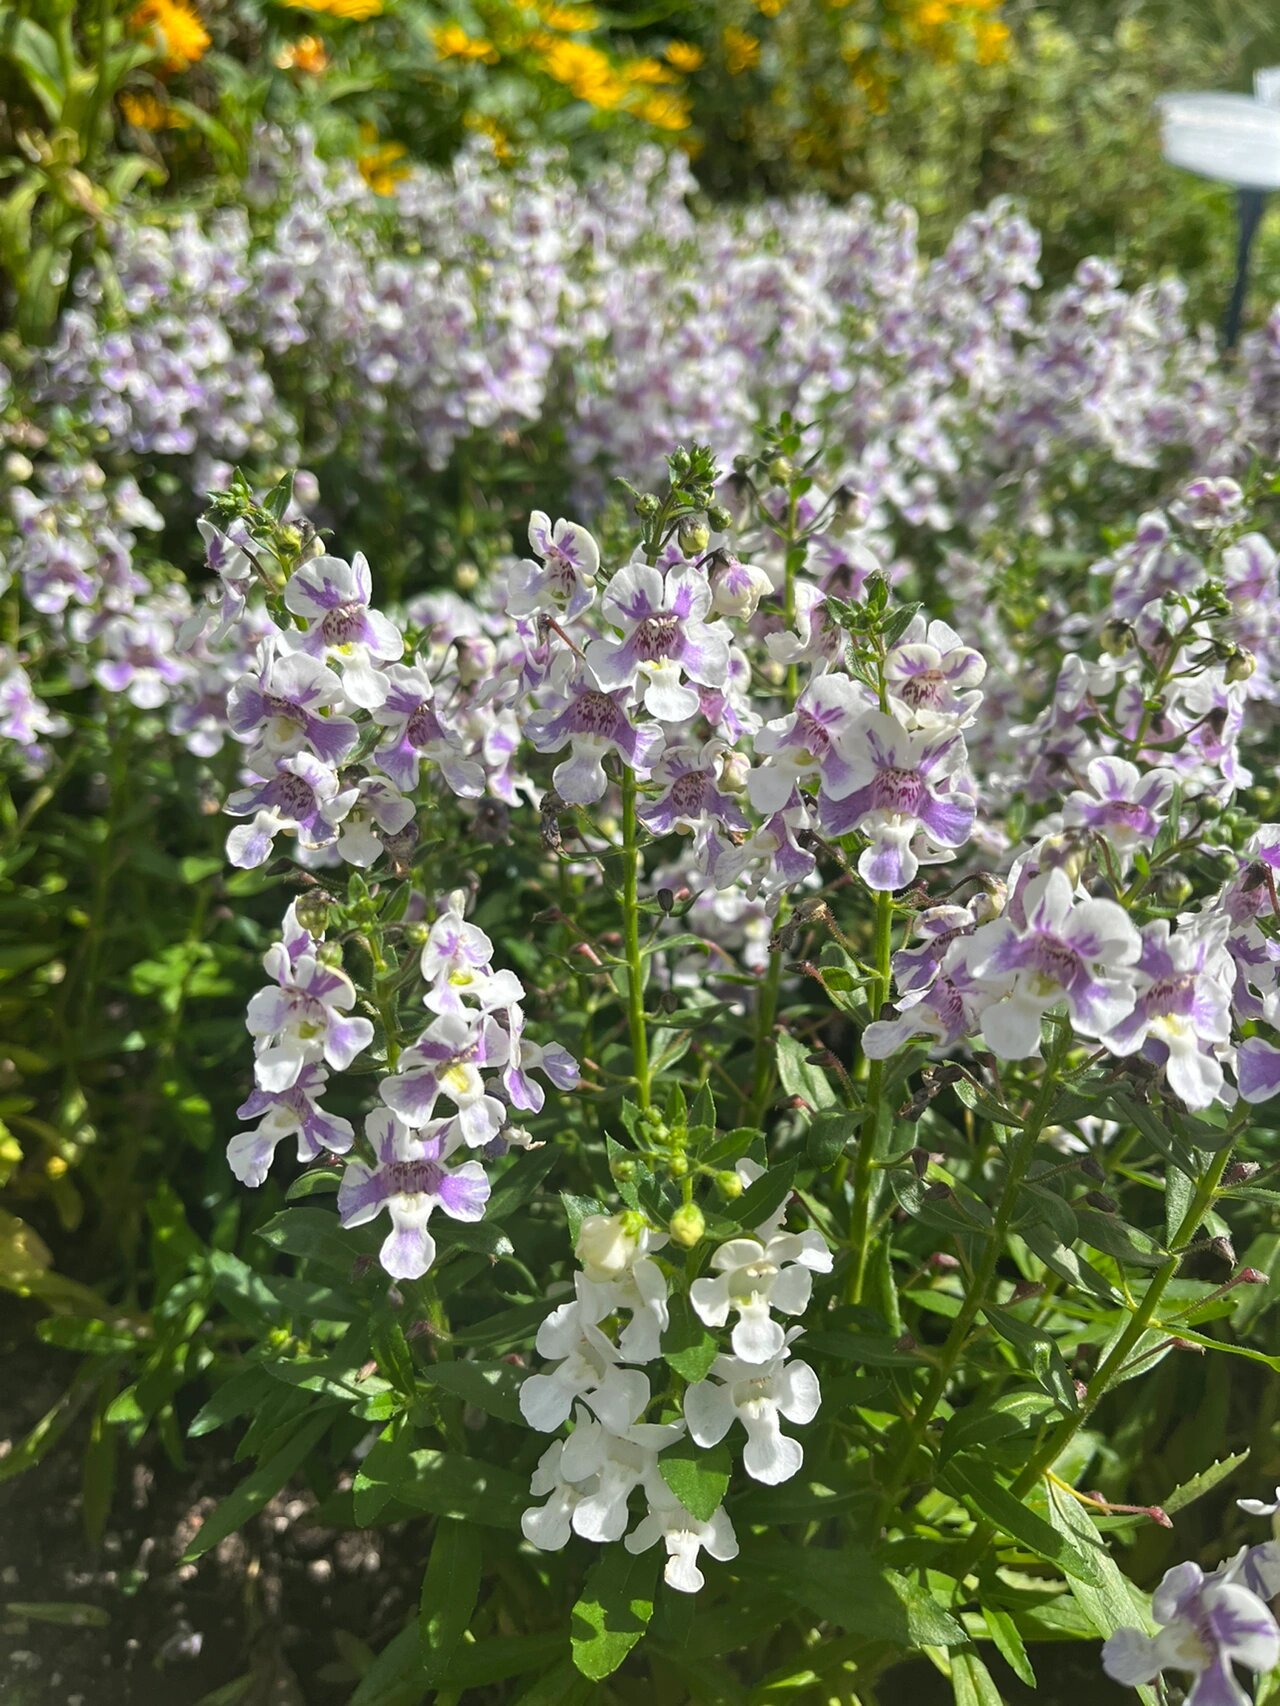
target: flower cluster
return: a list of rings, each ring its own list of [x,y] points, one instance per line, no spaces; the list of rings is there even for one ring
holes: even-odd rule
[[[673,1272],[655,1258],[669,1242],[636,1212],[584,1217],[577,1240],[573,1298],[555,1306],[538,1331],[536,1349],[550,1366],[525,1378],[520,1390],[521,1412],[532,1428],[553,1433],[572,1418],[571,1434],[552,1443],[539,1461],[529,1490],[545,1502],[526,1511],[521,1525],[526,1538],[542,1550],[559,1550],[573,1534],[598,1542],[622,1541],[635,1554],[661,1541],[667,1553],[665,1581],[680,1592],[697,1592],[703,1585],[699,1553],[724,1562],[737,1556],[738,1542],[725,1507],[693,1511],[676,1493],[681,1481],[664,1473],[662,1454],[687,1437],[697,1448],[714,1448],[739,1424],[746,1438],[741,1460],[748,1475],[766,1486],[781,1483],[799,1472],[804,1456],[800,1441],[782,1432],[782,1420],[802,1425],[815,1419],[820,1403],[819,1383],[810,1366],[789,1356],[799,1327],[784,1331],[773,1313],[799,1318],[809,1303],[813,1274],[830,1272],[833,1257],[818,1232],[784,1233],[781,1210],[750,1237],[729,1239],[711,1254],[713,1276],[693,1281],[688,1297],[699,1320],[720,1329],[736,1314],[729,1351],[716,1351],[703,1377],[684,1386],[681,1414],[665,1413],[658,1422],[643,1419],[655,1402],[656,1377],[644,1371],[662,1358]],[[631,1495],[641,1491],[646,1513],[629,1533]],[[742,1180],[752,1182],[762,1170],[747,1160],[739,1164]]]

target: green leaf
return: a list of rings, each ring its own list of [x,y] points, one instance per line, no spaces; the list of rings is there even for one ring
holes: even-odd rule
[[[587,1217],[607,1214],[607,1209],[596,1198],[578,1195],[562,1190],[560,1194],[565,1208],[568,1224],[570,1245],[576,1247],[582,1223]]]
[[[1056,1407],[1048,1394],[1042,1391],[1010,1393],[991,1398],[979,1398],[955,1412],[945,1424],[939,1444],[939,1461],[942,1465],[959,1453],[1025,1432],[1042,1421]]]
[[[480,1531],[473,1525],[445,1517],[437,1525],[420,1595],[419,1630],[424,1663],[428,1676],[434,1679],[444,1670],[463,1639],[474,1612],[482,1580],[483,1556]]]
[[[397,1480],[409,1472],[409,1457],[412,1449],[413,1433],[400,1416],[389,1423],[362,1460],[352,1483],[353,1511],[357,1524],[362,1527],[372,1526],[390,1499]]]
[[[662,1352],[664,1360],[688,1383],[693,1384],[705,1378],[718,1353],[718,1346],[714,1337],[694,1314],[687,1297],[680,1292],[671,1297],[669,1308],[669,1326],[662,1334]]]
[[[809,1063],[807,1056],[813,1051],[788,1032],[783,1031],[776,1037],[776,1046],[778,1073],[782,1086],[788,1095],[799,1097],[814,1111],[834,1107],[837,1103],[837,1097],[825,1074],[820,1068]]]
[[[983,1605],[982,1614],[994,1645],[1016,1676],[1028,1687],[1033,1689],[1037,1686],[1035,1674],[1021,1636],[1010,1613],[996,1606]]]
[[[1081,1555],[1091,1552],[1097,1565],[1095,1584],[1076,1576],[1069,1584],[1072,1596],[1098,1635],[1106,1640],[1121,1627],[1138,1627],[1149,1631],[1152,1625],[1143,1600],[1124,1578],[1088,1514],[1071,1494],[1050,1481],[1047,1485],[1049,1519],[1059,1533],[1070,1539]],[[1157,1694],[1150,1686],[1141,1686],[1135,1691],[1143,1706],[1157,1706]]]
[[[594,1692],[594,1685],[591,1679],[579,1672],[571,1658],[567,1658],[533,1683],[516,1698],[515,1706],[586,1706]]]
[[[759,1539],[736,1561],[735,1568],[746,1580],[763,1582],[807,1612],[842,1629],[906,1649],[927,1646],[955,1647],[963,1645],[968,1638],[958,1622],[943,1610],[929,1591],[884,1565],[872,1552],[799,1545],[767,1536]]]
[[[303,1424],[276,1454],[250,1474],[205,1520],[180,1562],[191,1563],[237,1530],[261,1510],[285,1485],[330,1428],[337,1413],[333,1407],[326,1407]]]
[[[101,1628],[109,1626],[110,1616],[106,1610],[96,1605],[78,1602],[22,1602],[8,1601],[5,1608],[10,1615],[28,1622],[51,1623],[70,1627]]]
[[[503,1528],[518,1528],[520,1514],[528,1502],[527,1477],[458,1453],[424,1449],[411,1453],[404,1473],[398,1474],[391,1487],[394,1498],[411,1508]]]
[[[433,1364],[419,1371],[419,1381],[463,1399],[466,1403],[502,1420],[519,1424],[522,1420],[518,1397],[523,1378],[522,1372],[503,1362],[452,1361]]]
[[[951,1679],[955,1706],[1004,1706],[1003,1698],[985,1665],[976,1652],[963,1651],[951,1657]]]
[[[417,1628],[412,1624],[404,1629],[379,1653],[351,1696],[347,1706],[418,1706],[428,1692],[430,1683],[421,1661],[421,1652]]]
[[[956,1456],[940,1473],[940,1484],[943,1489],[995,1524],[1005,1533],[1073,1578],[1081,1579],[1096,1587],[1102,1578],[1095,1552],[1081,1547],[1070,1533],[1065,1534],[1031,1510],[999,1480],[987,1466],[970,1457]]]
[[[574,1665],[583,1676],[598,1682],[614,1673],[643,1636],[652,1615],[659,1556],[653,1548],[635,1557],[619,1545],[607,1547],[588,1575],[581,1596],[573,1608],[571,1642]]]
[[[862,1112],[839,1110],[827,1110],[816,1114],[811,1121],[806,1137],[806,1157],[814,1165],[823,1169],[833,1167],[843,1154],[851,1141],[858,1135],[863,1119]]]
[[[314,1260],[349,1274],[354,1264],[357,1252],[340,1229],[335,1214],[318,1209],[286,1209],[277,1214],[257,1234],[273,1248],[283,1253]]]
[[[1175,1488],[1161,1503],[1161,1507],[1167,1514],[1171,1515],[1183,1509],[1215,1488],[1247,1460],[1250,1454],[1247,1449],[1215,1462]]]
[[[759,1178],[735,1201],[725,1206],[723,1212],[728,1219],[749,1230],[754,1230],[768,1221],[790,1196],[799,1162],[794,1158],[770,1168]]]
[[[659,1461],[659,1469],[664,1481],[687,1511],[699,1522],[708,1522],[719,1507],[728,1489],[733,1462],[728,1447],[721,1443],[709,1449],[700,1448],[685,1437],[664,1451]]]

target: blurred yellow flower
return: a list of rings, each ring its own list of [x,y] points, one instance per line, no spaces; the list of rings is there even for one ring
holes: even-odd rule
[[[632,83],[656,85],[672,84],[679,81],[676,73],[656,59],[647,57],[624,62],[619,71]]]
[[[730,74],[735,76],[756,66],[759,62],[760,42],[758,38],[733,26],[728,26],[723,29],[721,37],[727,68]]]
[[[189,121],[156,95],[148,91],[124,91],[118,97],[121,113],[128,123],[138,129],[154,132],[166,129],[177,129],[186,128]]]
[[[549,28],[565,32],[593,30],[600,23],[599,11],[588,5],[559,4],[551,3],[538,5],[536,9],[539,17]]]
[[[567,87],[576,97],[601,110],[611,110],[623,105],[627,92],[626,82],[617,72],[606,54],[589,44],[565,40],[553,40],[541,48],[540,57],[543,68],[552,78]]]
[[[681,131],[687,129],[691,121],[689,98],[682,93],[666,91],[647,96],[634,110],[639,117],[656,128],[672,131]]]
[[[319,76],[328,68],[329,61],[324,43],[317,35],[307,35],[283,46],[275,56],[275,65],[282,70],[296,70],[307,75]]]
[[[290,7],[329,15],[346,21],[366,21],[381,14],[383,10],[382,0],[283,0],[283,4]]]
[[[361,175],[372,190],[380,196],[395,195],[398,183],[410,175],[410,167],[400,164],[407,152],[405,146],[396,142],[381,143],[375,128],[367,123],[360,126],[360,138],[367,151],[357,156],[356,162]]]
[[[162,39],[165,68],[178,73],[201,59],[211,44],[211,38],[205,29],[197,12],[181,0],[144,0],[130,16],[131,26],[138,31],[154,29]]]
[[[1010,51],[1011,35],[1009,28],[1003,21],[996,19],[981,19],[974,26],[975,51],[978,64],[985,66],[1001,63],[1008,59]]]
[[[483,37],[472,37],[458,22],[450,22],[433,28],[430,32],[437,54],[442,59],[455,58],[467,61],[479,61],[489,64],[497,63],[500,56],[493,44]]]
[[[665,51],[666,60],[678,71],[685,74],[693,73],[703,65],[705,58],[703,51],[694,44],[679,40],[675,40],[669,43]]]
[[[757,10],[766,17],[771,18],[776,17],[784,8],[789,0],[756,0]]]

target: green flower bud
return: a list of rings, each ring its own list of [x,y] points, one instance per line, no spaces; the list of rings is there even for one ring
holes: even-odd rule
[[[1169,870],[1160,873],[1157,888],[1158,896],[1161,904],[1171,908],[1181,907],[1189,900],[1193,892],[1193,884],[1180,872]]]
[[[320,891],[310,891],[301,895],[295,903],[295,916],[301,927],[314,937],[322,936],[328,924],[330,909],[329,898]]]
[[[790,459],[784,456],[778,456],[771,461],[767,470],[770,481],[779,486],[789,486],[795,475],[795,469]]]
[[[737,1172],[730,1170],[722,1170],[714,1175],[714,1184],[720,1195],[727,1201],[734,1201],[742,1195],[744,1188],[743,1181]]]
[[[733,526],[733,517],[729,510],[721,505],[713,505],[708,511],[708,520],[712,528],[718,532],[726,532]]]
[[[614,1181],[620,1184],[631,1182],[636,1177],[636,1161],[630,1156],[616,1156],[610,1162],[610,1171]]]
[[[701,1210],[695,1203],[683,1204],[672,1216],[668,1228],[672,1242],[684,1249],[690,1249],[697,1245],[705,1234],[705,1219]]]
[[[1233,652],[1225,667],[1225,680],[1229,683],[1245,681],[1251,677],[1256,669],[1256,659],[1250,651],[1240,648]]]
[[[694,518],[687,518],[678,528],[678,543],[683,554],[688,557],[697,557],[704,553],[709,543],[710,534],[705,522]]]
[[[657,516],[661,508],[661,503],[658,497],[651,493],[643,493],[636,497],[634,505],[635,513],[643,520],[651,520]]]
[[[689,1160],[683,1153],[676,1153],[669,1157],[667,1163],[667,1170],[670,1177],[675,1178],[684,1178],[689,1173]]]

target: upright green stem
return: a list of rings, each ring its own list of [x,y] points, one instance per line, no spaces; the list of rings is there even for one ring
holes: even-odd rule
[[[1172,1243],[1171,1254],[1154,1275],[1140,1304],[1093,1376],[1078,1410],[1061,1421],[1011,1484],[1011,1492],[1023,1499],[1059,1458],[1113,1384],[1152,1321],[1187,1249],[1216,1195],[1229,1160],[1231,1145],[1227,1145],[1216,1157],[1197,1187]],[[972,1570],[998,1532],[988,1521],[979,1524],[955,1562],[954,1573],[959,1581]]]
[[[641,1110],[647,1110],[651,1103],[650,1071],[643,990],[643,963],[640,946],[640,926],[638,896],[640,858],[638,841],[635,774],[628,766],[623,768],[622,783],[623,841],[622,847],[623,867],[622,894],[625,954],[627,969],[627,1010],[637,1101]]]
[[[875,1178],[875,1162],[886,1147],[891,1115],[883,1093],[884,1061],[870,1062],[866,1084],[866,1109],[860,1131],[852,1181],[853,1195],[849,1233],[852,1261],[847,1296],[851,1304],[861,1303],[870,1251],[869,1229]],[[869,1004],[872,1021],[876,1019],[889,994],[891,978],[892,932],[892,894],[880,890],[876,896],[873,948],[874,980],[869,991]]]
[[[1047,1120],[1057,1086],[1058,1076],[1070,1039],[1066,1029],[1060,1030],[1046,1067],[1041,1087],[1008,1160],[1006,1174],[991,1228],[984,1238],[981,1256],[926,1387],[895,1456],[887,1469],[877,1526],[887,1519],[940,1401],[963,1354],[971,1332],[986,1302],[1016,1209],[1019,1190],[1033,1158],[1038,1139]]]

